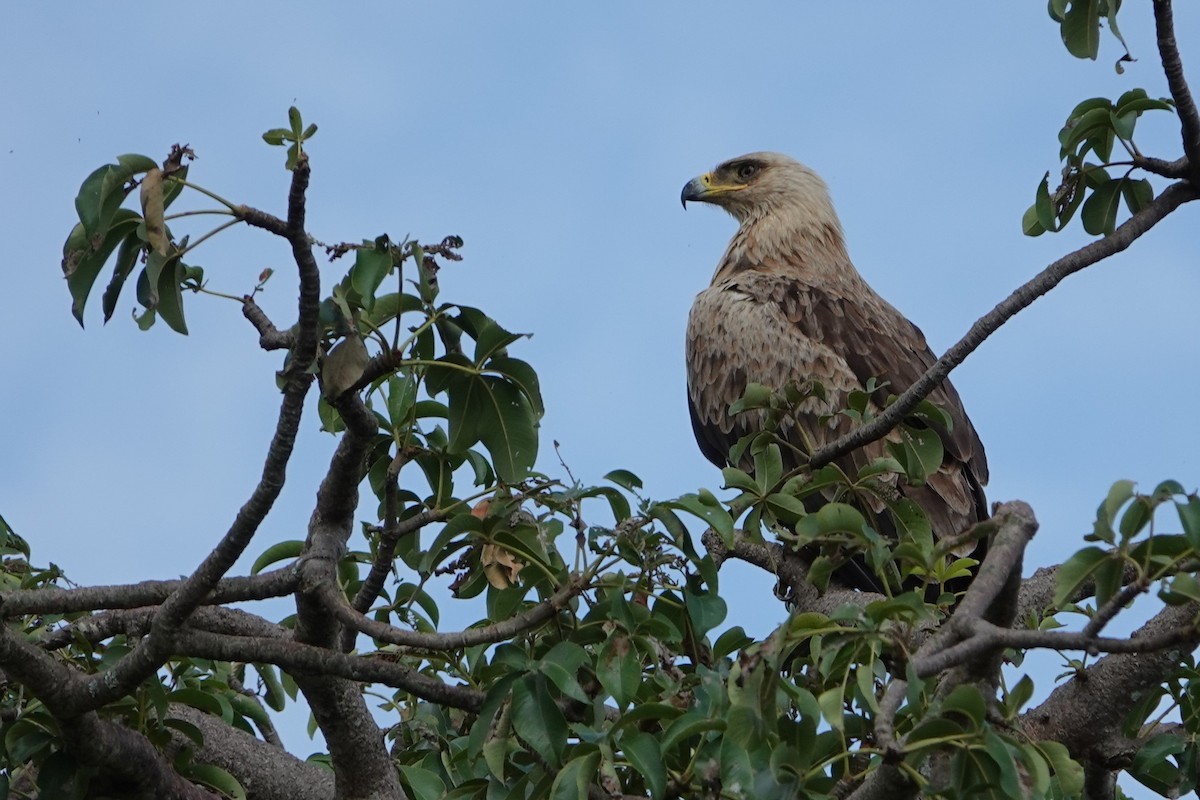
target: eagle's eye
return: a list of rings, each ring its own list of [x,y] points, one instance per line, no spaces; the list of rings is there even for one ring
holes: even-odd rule
[[[759,170],[759,165],[752,163],[746,163],[737,168],[737,177],[741,180],[745,181],[749,180],[755,176]]]

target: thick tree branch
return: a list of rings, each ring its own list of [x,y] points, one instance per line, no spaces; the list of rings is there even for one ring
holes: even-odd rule
[[[327,769],[304,761],[243,731],[232,727],[219,718],[188,706],[173,704],[169,707],[169,716],[187,721],[198,728],[203,735],[203,742],[199,745],[176,731],[168,751],[172,756],[187,748],[195,749],[194,760],[201,763],[212,764],[228,771],[246,788],[252,800],[331,800],[334,796],[334,781],[332,773]]]
[[[86,684],[80,675],[49,653],[30,644],[8,626],[0,626],[0,660],[6,673],[33,693],[59,721],[64,741],[82,762],[97,769],[105,778],[118,784],[125,796],[143,798],[176,797],[186,800],[211,800],[214,796],[187,782],[175,772],[169,760],[163,758],[148,740],[139,733],[101,719],[94,712],[74,713],[86,699]]]
[[[1106,656],[1054,690],[1043,703],[1022,716],[1022,729],[1033,739],[1050,739],[1062,742],[1076,759],[1099,770],[1114,769],[1113,754],[1127,752],[1129,744],[1120,730],[1126,716],[1145,696],[1179,668],[1179,664],[1200,642],[1200,630],[1196,623],[1200,607],[1196,604],[1166,607],[1125,641],[1129,647],[1111,651],[1124,654]]]
[[[335,451],[329,469],[318,490],[316,506],[311,517],[302,563],[302,577],[296,597],[297,611],[296,642],[313,645],[340,656],[338,623],[320,601],[321,592],[331,588],[341,593],[337,580],[337,567],[353,529],[365,458],[378,430],[378,423],[356,392],[345,392],[334,402],[347,428]],[[338,798],[404,797],[380,730],[369,712],[357,682],[321,671],[292,673],[325,737],[333,764]]]
[[[868,423],[814,452],[809,465],[818,468],[849,452],[881,438],[894,428],[935,388],[984,341],[1017,313],[1054,288],[1066,277],[1128,248],[1132,243],[1182,204],[1200,198],[1200,190],[1188,183],[1180,182],[1169,186],[1156,198],[1119,226],[1111,235],[1093,242],[1057,260],[974,323],[966,335],[946,352],[890,406]]]
[[[228,771],[246,788],[252,800],[331,800],[334,796],[333,774],[327,769],[304,761],[243,731],[232,727],[219,718],[187,706],[172,704],[169,708],[170,717],[185,720],[200,729],[204,741],[199,745],[176,731],[168,752],[173,756],[186,748],[195,749],[194,760],[201,763],[212,764]]]
[[[1154,0],[1153,5],[1156,26],[1157,42],[1163,69],[1180,119],[1183,150],[1189,165],[1189,175],[1193,184],[1200,186],[1200,113],[1192,96],[1184,75],[1182,62],[1175,37],[1172,0]]]
[[[161,753],[141,734],[111,721],[101,719],[93,711],[61,722],[64,742],[83,764],[94,769],[103,777],[107,790],[104,794],[140,800],[160,800],[165,797],[174,800],[219,800],[219,795],[189,782],[177,773],[172,761]]]
[[[485,699],[484,692],[467,687],[450,685],[421,673],[403,664],[392,654],[382,652],[358,656],[287,640],[263,637],[234,636],[188,629],[179,638],[180,653],[188,656],[228,661],[273,664],[294,674],[316,674],[333,676],[360,683],[376,683],[405,691],[428,702],[469,711],[477,711]]]
[[[182,586],[183,580],[149,581],[133,584],[84,587],[76,589],[60,589],[56,588],[12,591],[0,596],[0,611],[7,617],[34,614],[54,614],[107,609],[129,609],[161,604]],[[258,600],[289,595],[294,591],[299,579],[299,570],[294,564],[286,567],[252,576],[239,576],[220,580],[204,602],[211,604]]]

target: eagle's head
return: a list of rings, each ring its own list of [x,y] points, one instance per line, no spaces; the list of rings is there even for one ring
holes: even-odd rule
[[[744,225],[780,213],[798,221],[836,222],[827,187],[823,180],[809,168],[786,155],[770,152],[757,152],[733,158],[719,165],[712,171],[694,178],[684,186],[681,197],[684,207],[689,200],[705,202],[720,206]]]

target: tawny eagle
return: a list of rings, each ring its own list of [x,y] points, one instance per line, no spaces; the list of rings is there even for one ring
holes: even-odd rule
[[[809,168],[784,155],[761,151],[732,159],[685,184],[681,199],[720,205],[740,223],[707,288],[696,297],[689,316],[686,341],[688,397],[694,434],[705,457],[724,468],[732,444],[763,427],[762,410],[731,415],[729,406],[742,397],[750,381],[778,390],[793,382],[818,381],[827,390],[828,406],[811,399],[794,419],[786,420],[780,435],[799,446],[804,434],[815,448],[833,441],[848,430],[852,422],[840,413],[821,422],[819,416],[844,407],[849,392],[862,389],[872,377],[883,386],[871,397],[876,408],[911,386],[935,360],[921,331],[868,285],[848,258],[842,230],[823,180]],[[938,538],[953,536],[987,516],[983,488],[989,475],[983,447],[954,387],[946,380],[928,398],[948,413],[953,427],[943,432],[944,460],[922,486],[898,485],[895,489],[921,506]],[[880,440],[840,458],[837,463],[852,476],[877,457],[888,454]],[[879,588],[873,577],[857,569],[838,577],[861,588]],[[785,467],[794,467],[798,459],[784,454]],[[887,519],[878,520],[887,533]]]

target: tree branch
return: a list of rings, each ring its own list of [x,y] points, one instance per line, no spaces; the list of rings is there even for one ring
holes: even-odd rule
[[[1172,0],[1154,0],[1153,5],[1158,45],[1162,66],[1180,119],[1183,150],[1188,162],[1189,176],[1193,184],[1200,185],[1200,115],[1183,73],[1183,66],[1175,37]]]
[[[403,629],[365,617],[349,605],[340,589],[334,585],[326,585],[319,594],[327,610],[344,625],[378,640],[392,644],[426,650],[443,651],[503,641],[511,638],[522,631],[535,627],[550,619],[589,586],[587,577],[578,575],[549,598],[510,618],[494,624],[452,633],[425,633]]]
[[[336,570],[353,529],[364,462],[378,430],[378,421],[355,392],[345,392],[334,402],[346,426],[318,492],[301,563],[301,580],[297,597],[296,642],[329,650],[331,655],[340,655],[338,623],[319,600],[322,592],[331,589],[341,593]],[[334,770],[338,798],[404,797],[381,731],[369,712],[357,682],[321,671],[292,673],[326,739]]]
[[[294,334],[290,331],[279,331],[254,300],[252,296],[248,295],[243,298],[243,315],[247,318],[260,334],[259,343],[263,350],[289,349],[294,346],[296,340]]]
[[[61,614],[104,609],[128,609],[161,604],[182,586],[183,580],[147,581],[135,584],[84,587],[76,589],[63,589],[53,588],[7,592],[0,596],[0,611],[6,617],[35,614]],[[288,595],[294,591],[300,577],[295,564],[253,576],[239,576],[220,580],[205,600],[206,604],[259,600]]]
[[[1196,604],[1165,607],[1127,640],[1115,640],[1129,646],[1118,651],[1124,654],[1106,656],[1055,689],[1042,704],[1023,715],[1020,727],[1033,739],[1051,739],[1065,744],[1074,759],[1111,770],[1112,745],[1126,741],[1121,732],[1122,723],[1133,707],[1177,669],[1183,658],[1200,643],[1196,620],[1200,607]]]
[[[194,761],[215,765],[226,770],[250,790],[249,796],[255,800],[329,800],[334,797],[334,777],[328,769],[306,762],[243,731],[232,727],[217,717],[187,706],[172,704],[169,708],[170,717],[184,720],[199,728],[204,740],[198,745],[175,730],[168,754],[173,756],[186,748],[194,748]]]
[[[246,549],[282,489],[301,418],[304,399],[313,379],[308,369],[315,358],[319,328],[320,276],[304,227],[305,194],[310,172],[307,157],[302,154],[293,172],[285,234],[292,247],[300,278],[297,339],[274,434],[260,481],[247,502],[242,506],[228,532],[200,565],[160,607],[151,631],[132,651],[109,670],[90,679],[86,702],[72,710],[76,712],[98,708],[123,696],[152,674],[170,657],[174,636]]]
[[[1182,204],[1200,198],[1200,190],[1184,181],[1168,186],[1160,195],[1121,224],[1111,235],[1093,242],[1057,260],[974,323],[966,335],[943,355],[891,405],[866,424],[814,452],[809,465],[816,469],[851,451],[883,437],[906,417],[909,413],[986,339],[1017,313],[1054,288],[1066,277],[1128,248],[1132,243]]]
[[[360,683],[376,683],[402,690],[430,703],[476,712],[485,700],[484,692],[464,686],[454,686],[423,674],[401,663],[395,655],[382,652],[358,656],[278,638],[237,636],[187,629],[181,635],[179,641],[180,654],[218,660],[273,664],[295,675],[329,675]]]

